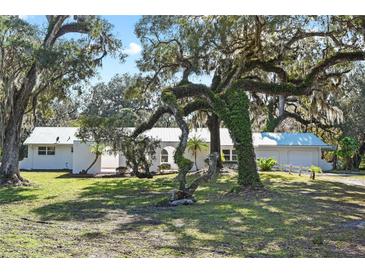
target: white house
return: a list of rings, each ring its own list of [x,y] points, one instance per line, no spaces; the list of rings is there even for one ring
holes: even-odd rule
[[[69,169],[74,173],[78,173],[82,170],[87,168],[96,156],[90,152],[91,143],[83,143],[76,136],[78,128],[66,127],[36,127],[24,144],[28,146],[27,157],[20,162],[20,168],[28,170],[54,170]],[[262,133],[253,133],[253,143],[257,159],[271,157],[277,160],[279,165],[287,165],[307,167],[314,165],[319,166],[324,170],[328,170],[332,168],[331,164],[321,159],[322,151],[332,148],[312,133],[273,133],[266,132]],[[160,140],[160,146],[156,152],[156,157],[151,168],[155,172],[161,163],[169,163],[173,169],[177,168],[173,158],[178,143],[181,132],[179,128],[153,128],[145,132],[146,135],[156,138]],[[126,165],[125,157],[120,153],[116,154],[106,151],[95,164],[89,172],[94,174],[98,173],[115,171],[115,168]],[[237,160],[232,140],[230,137],[228,129],[222,127],[220,131],[221,145],[221,151],[225,160],[233,162]],[[210,134],[208,128],[200,128],[191,131],[190,137],[197,136],[208,142],[208,148],[204,151],[198,153],[197,158],[198,167],[201,168],[206,165],[205,160],[209,152]],[[193,161],[193,155],[187,151],[185,156]]]

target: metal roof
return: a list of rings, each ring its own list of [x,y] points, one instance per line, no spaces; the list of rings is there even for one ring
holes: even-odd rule
[[[312,133],[280,133],[265,132],[261,133],[253,133],[253,142],[255,146],[313,146],[326,147],[330,146],[325,143],[318,137]]]
[[[73,144],[74,140],[78,140],[77,139],[76,135],[78,128],[74,127],[35,127],[33,131],[29,137],[25,140],[24,144]]]
[[[262,133],[253,133],[253,142],[255,147],[262,146],[307,146],[330,147],[313,133],[278,133],[264,132]],[[76,135],[78,128],[72,127],[36,127],[30,136],[26,139],[25,144],[73,144],[73,141],[78,139]],[[159,139],[164,142],[179,142],[181,131],[179,128],[163,128],[155,127],[145,132],[146,135]],[[210,143],[210,134],[208,128],[199,128],[190,131],[189,137],[197,136]],[[220,133],[221,145],[226,146],[234,145],[227,128],[221,128]],[[128,128],[129,132],[135,128]]]

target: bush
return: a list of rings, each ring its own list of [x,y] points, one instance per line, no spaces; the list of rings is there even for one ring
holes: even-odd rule
[[[322,169],[320,167],[312,165],[309,170],[312,172],[319,173],[323,172],[322,171]]]
[[[320,167],[312,165],[309,170],[311,172],[310,177],[310,179],[315,180],[315,177],[316,173],[322,173],[322,169]]]
[[[128,168],[123,166],[119,166],[121,167],[117,167],[116,170],[117,175],[125,175],[126,171],[127,173]]]
[[[270,157],[268,158],[261,158],[257,159],[257,162],[259,167],[261,171],[271,171],[273,167],[277,164],[277,161],[274,159]]]
[[[352,159],[358,150],[359,149],[359,145],[356,139],[355,139],[351,137],[345,137],[341,139],[339,143],[340,147],[339,148],[336,152],[337,156],[339,156],[343,164],[343,168],[351,170],[353,167],[353,163]]]
[[[167,163],[162,163],[164,164],[159,165],[159,169],[160,171],[163,170],[171,170],[171,164]]]

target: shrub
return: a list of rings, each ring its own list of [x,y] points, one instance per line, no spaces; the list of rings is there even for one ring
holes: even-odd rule
[[[257,162],[259,167],[261,171],[271,171],[273,167],[277,164],[277,161],[274,159],[270,157],[268,158],[261,158],[257,159]]]
[[[351,170],[352,168],[352,159],[358,150],[359,146],[357,140],[351,137],[345,137],[341,139],[339,143],[340,147],[336,152],[336,153],[341,159],[343,163],[343,168]]]
[[[171,164],[167,163],[162,163],[164,164],[159,165],[159,170],[171,170]]]
[[[318,173],[322,173],[322,169],[320,167],[312,165],[309,170],[311,172],[310,177],[310,179],[315,180],[315,174]]]
[[[119,175],[123,175],[127,172],[128,168],[123,166],[118,167],[116,169],[116,173]]]
[[[320,167],[312,165],[310,168],[311,173],[312,172],[321,173],[322,171],[322,169]]]

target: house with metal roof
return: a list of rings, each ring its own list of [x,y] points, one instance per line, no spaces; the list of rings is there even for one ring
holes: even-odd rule
[[[24,143],[28,148],[26,157],[20,163],[20,168],[28,170],[60,170],[65,169],[72,170],[73,173],[78,173],[87,168],[96,156],[90,150],[92,143],[84,143],[76,137],[78,128],[70,127],[36,127]],[[311,133],[276,133],[264,132],[262,133],[253,133],[253,142],[256,158],[264,158],[271,157],[277,160],[279,166],[293,166],[306,168],[312,165],[320,166],[324,170],[332,169],[332,165],[321,158],[322,150],[327,150],[333,148]],[[149,129],[143,134],[160,140],[160,146],[156,152],[156,159],[153,160],[152,171],[156,171],[159,165],[166,163],[170,164],[173,169],[177,169],[173,156],[178,145],[181,132],[180,128],[156,128]],[[117,167],[126,166],[126,158],[120,153],[116,154],[106,150],[89,172],[94,174],[105,172],[113,172]],[[227,128],[221,128],[220,132],[221,146],[221,152],[225,162],[233,163],[237,161],[237,157],[231,137]],[[189,137],[197,136],[207,142],[208,148],[204,151],[199,152],[197,159],[198,168],[202,168],[206,166],[205,159],[209,153],[210,133],[207,128],[199,128],[191,131]],[[185,157],[189,158],[193,161],[193,155],[187,151]],[[132,132],[133,128],[126,128]]]

